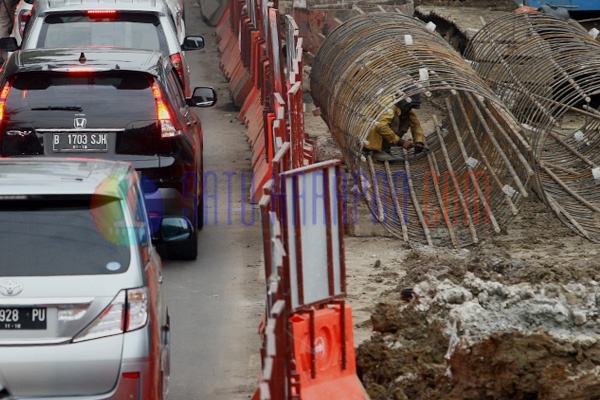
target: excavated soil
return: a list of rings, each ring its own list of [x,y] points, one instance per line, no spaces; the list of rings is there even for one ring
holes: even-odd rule
[[[433,400],[438,399],[509,400],[600,399],[600,319],[598,313],[600,298],[599,245],[578,236],[561,223],[545,204],[532,194],[512,223],[501,233],[470,247],[458,249],[423,246],[404,242],[389,235],[345,236],[348,300],[352,307],[358,374],[372,400]],[[340,156],[321,118],[311,115],[309,103],[304,126],[317,145],[317,158],[321,160]],[[517,7],[512,1],[416,1],[414,6],[447,6],[501,8],[509,12]],[[359,206],[359,212],[369,214],[365,207]]]

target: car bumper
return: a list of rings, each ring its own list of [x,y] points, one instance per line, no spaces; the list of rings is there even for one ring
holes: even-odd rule
[[[30,399],[67,399],[72,400],[139,399],[147,397],[146,390],[153,386],[157,388],[156,379],[152,374],[149,351],[148,329],[82,342],[57,345],[23,346],[0,346],[0,373],[9,392],[19,400]]]

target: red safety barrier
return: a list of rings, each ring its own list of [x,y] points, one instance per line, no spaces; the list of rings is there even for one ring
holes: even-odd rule
[[[304,130],[302,80],[302,43],[298,28],[291,17],[286,17],[287,30],[285,47],[281,44],[280,17],[276,1],[266,3],[258,0],[228,0],[228,4],[217,24],[216,31],[221,70],[229,81],[228,87],[232,101],[240,110],[238,117],[247,127],[247,136],[252,152],[252,164],[253,176],[250,197],[252,203],[261,203],[268,288],[266,313],[262,321],[263,345],[261,349],[262,371],[253,400],[309,400],[324,399],[364,400],[369,399],[356,375],[351,310],[340,297],[346,292],[334,293],[319,300],[318,310],[307,308],[314,304],[291,304],[290,265],[287,254],[290,245],[282,227],[282,213],[286,206],[282,188],[281,176],[292,168],[300,168],[313,162],[312,144]],[[341,287],[345,288],[345,268],[339,268]],[[329,260],[328,269],[334,271],[333,260]],[[302,259],[297,248],[295,262]],[[338,264],[343,266],[344,260],[341,254]],[[300,266],[294,265],[294,271],[302,270]]]
[[[224,74],[226,78],[231,79],[233,72],[237,67],[241,65],[241,59],[238,47],[239,46],[238,41],[231,30],[228,30],[225,34],[219,44],[221,56],[220,59],[220,67]]]
[[[231,11],[230,7],[228,3],[215,27],[216,43],[217,41],[219,51],[222,53],[223,48],[221,47],[221,43],[226,35],[233,35],[233,32],[229,23],[230,21],[230,15]]]
[[[296,377],[299,384],[299,394],[301,400],[331,399],[360,400],[367,398],[362,385],[356,375],[355,357],[351,311],[351,306],[343,304],[330,305],[326,308],[295,314],[290,319],[293,334],[294,356],[296,364]]]

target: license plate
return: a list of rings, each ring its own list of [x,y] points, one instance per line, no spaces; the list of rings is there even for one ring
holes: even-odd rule
[[[2,307],[0,310],[0,329],[13,330],[27,330],[46,329],[47,323],[47,317],[46,308],[36,307],[37,308],[27,307],[14,307],[10,308]]]
[[[53,152],[108,152],[108,133],[54,133],[52,138],[53,142]]]

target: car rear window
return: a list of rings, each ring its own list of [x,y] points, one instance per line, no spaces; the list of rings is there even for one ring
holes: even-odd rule
[[[130,241],[125,240],[105,221],[123,221],[122,209],[119,200],[104,196],[59,196],[57,197],[41,197],[22,199],[0,199],[0,252],[2,260],[0,264],[0,276],[36,276],[114,274],[126,271],[130,261]]]
[[[35,73],[17,74],[12,81],[4,112],[11,123],[26,121],[36,128],[73,128],[73,118],[76,114],[87,118],[88,128],[123,128],[132,121],[156,120],[156,107],[151,87],[152,79],[143,73],[121,72],[91,73],[87,74],[75,73],[56,73],[43,72]]]
[[[36,46],[38,48],[50,48],[92,46],[129,48],[155,50],[169,54],[168,45],[158,16],[154,14],[118,12],[91,14],[84,13],[52,14],[46,16]]]

